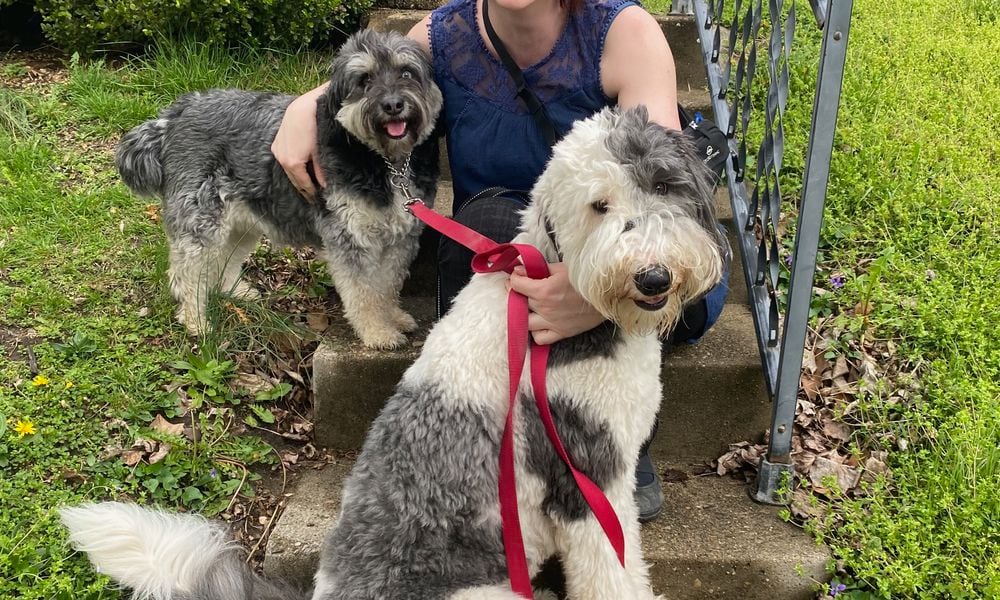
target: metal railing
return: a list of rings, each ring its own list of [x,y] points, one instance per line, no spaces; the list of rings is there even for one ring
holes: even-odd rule
[[[730,8],[725,0],[674,0],[674,12],[693,13],[699,28],[699,38],[716,122],[728,135],[734,159],[727,164],[726,175],[744,274],[768,391],[774,403],[767,456],[762,459],[752,497],[761,503],[785,504],[781,491],[792,475],[791,442],[818,246],[844,69],[853,0],[809,0],[815,23],[823,32],[809,137],[784,319],[779,314],[778,286],[780,271],[778,228],[782,195],[779,179],[784,163],[786,106],[789,94],[789,63],[796,24],[802,19],[797,16],[795,0],[768,0],[766,17],[763,13],[762,0],[733,0]],[[766,94],[761,106],[754,106],[755,81],[759,56],[766,62]],[[763,111],[763,132],[758,143],[749,138],[753,118],[760,118]],[[753,165],[748,165],[749,146],[756,149]],[[761,36],[762,22],[768,24],[767,40]]]

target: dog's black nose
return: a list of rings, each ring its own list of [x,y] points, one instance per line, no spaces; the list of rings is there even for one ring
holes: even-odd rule
[[[671,275],[668,269],[661,265],[653,265],[643,269],[636,273],[633,279],[636,287],[639,292],[646,296],[653,296],[667,292],[670,288],[671,284]]]
[[[403,111],[404,105],[403,97],[394,95],[387,97],[382,100],[381,106],[384,112],[390,115],[396,115]]]

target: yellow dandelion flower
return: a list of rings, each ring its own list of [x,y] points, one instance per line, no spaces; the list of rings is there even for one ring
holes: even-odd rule
[[[40,374],[33,377],[32,384],[35,386],[45,386],[50,383],[49,379],[45,376]]]
[[[72,381],[67,380],[65,383],[65,388],[68,389],[74,387],[74,385]]]
[[[34,435],[36,432],[35,425],[28,419],[18,419],[13,430],[18,433],[19,437],[23,437],[26,435]]]

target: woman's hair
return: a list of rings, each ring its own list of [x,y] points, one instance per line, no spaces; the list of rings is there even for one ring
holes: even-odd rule
[[[567,10],[571,14],[577,11],[581,6],[584,0],[560,0],[560,5]]]

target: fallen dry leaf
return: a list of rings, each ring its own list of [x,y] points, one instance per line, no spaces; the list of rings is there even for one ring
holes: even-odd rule
[[[172,448],[170,444],[165,443],[161,443],[156,451],[151,454],[147,459],[149,464],[155,464],[159,462],[164,459]]]
[[[814,489],[821,493],[830,493],[830,488],[826,487],[824,480],[832,476],[836,483],[838,489],[843,492],[851,490],[857,486],[860,478],[860,473],[858,469],[852,468],[824,457],[817,457],[809,471],[808,475]]]
[[[244,392],[250,396],[254,396],[261,392],[265,392],[270,390],[274,387],[274,383],[268,378],[257,372],[252,373],[239,373],[230,383],[230,388],[235,392]]]
[[[824,411],[822,418],[822,431],[825,436],[831,439],[842,443],[847,441],[851,438],[852,428],[848,425],[834,419],[830,411]]]
[[[306,315],[306,321],[308,328],[315,332],[321,333],[329,327],[329,319],[325,313],[319,312],[311,312]]]
[[[287,465],[293,465],[297,463],[299,457],[298,452],[292,451],[290,450],[286,450],[281,453],[281,461]]]
[[[157,414],[153,421],[149,425],[152,430],[171,435],[182,436],[184,431],[184,425],[179,423],[175,424],[169,422],[161,414]]]

